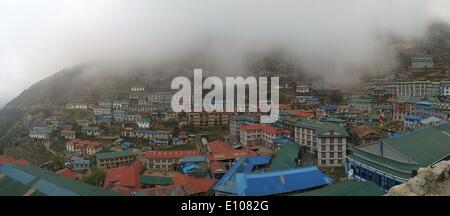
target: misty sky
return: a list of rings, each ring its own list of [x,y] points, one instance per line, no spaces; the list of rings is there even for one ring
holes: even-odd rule
[[[261,0],[247,1],[209,1],[191,0],[187,1],[117,0],[0,0],[0,103],[0,107],[30,85],[66,67],[70,67],[80,63],[107,60],[117,61],[135,59],[146,59],[151,62],[160,59],[164,59],[191,49],[202,47],[208,50],[226,70],[237,70],[245,53],[249,51],[264,50],[274,46],[281,46],[290,52],[311,71],[342,78],[348,75],[349,71],[362,65],[380,64],[390,56],[384,45],[376,35],[389,32],[408,38],[417,38],[423,36],[427,24],[434,20],[450,21],[450,0],[330,0],[268,1]],[[325,61],[329,67],[321,67]],[[394,62],[387,62],[388,66]]]

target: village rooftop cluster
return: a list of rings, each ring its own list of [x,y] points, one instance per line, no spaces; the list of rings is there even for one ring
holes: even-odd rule
[[[121,97],[107,98],[101,96],[90,103],[69,102],[63,107],[58,108],[60,114],[49,116],[29,129],[28,138],[40,145],[62,143],[63,149],[58,152],[47,148],[64,161],[56,167],[54,160],[41,165],[22,159],[0,156],[0,191],[5,194],[16,195],[116,195],[149,196],[231,195],[236,196],[283,195],[383,195],[392,187],[403,183],[417,174],[418,168],[431,166],[450,157],[450,127],[448,123],[450,111],[450,81],[443,80],[438,82],[406,79],[412,74],[430,71],[442,66],[450,69],[450,63],[427,56],[411,56],[408,70],[402,74],[372,80],[355,89],[338,89],[323,80],[288,80],[283,73],[264,71],[264,75],[279,77],[280,102],[276,104],[280,111],[278,121],[270,124],[263,124],[259,121],[261,113],[221,112],[173,112],[170,104],[175,92],[171,91],[153,91],[146,85],[137,83],[129,88],[129,92]],[[86,181],[94,175],[100,176],[101,182]],[[37,181],[46,183],[47,187],[38,187]],[[334,96],[329,92],[339,92],[339,96]]]

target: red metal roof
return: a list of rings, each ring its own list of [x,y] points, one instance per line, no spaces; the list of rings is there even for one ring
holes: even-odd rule
[[[207,145],[210,152],[218,152],[233,151],[234,149],[231,145],[224,142],[223,141],[215,140],[216,141],[209,142]]]
[[[67,144],[78,145],[87,146],[98,147],[102,145],[102,143],[88,140],[81,140],[75,139],[77,140],[71,140],[67,142]]]
[[[78,178],[75,174],[75,173],[70,170],[71,169],[65,168],[57,172],[58,175],[64,176],[73,180],[79,179]]]
[[[273,133],[271,134],[284,133],[290,133],[290,131],[285,129],[276,128],[266,124],[251,124],[247,125],[242,125],[241,124],[240,129],[245,131],[252,130],[260,130],[264,132]]]
[[[6,156],[0,156],[0,165],[3,164],[9,163],[12,164],[26,165],[30,164],[30,162],[24,159],[21,159],[17,160],[14,158]]]
[[[257,155],[256,152],[246,149],[240,149],[236,150],[224,152],[210,153],[207,153],[207,156],[210,161],[221,161],[235,159],[243,157],[253,156]]]
[[[200,156],[201,154],[202,153],[198,150],[177,150],[173,151],[169,150],[159,150],[157,151],[148,151],[144,153],[146,158],[151,159],[172,159],[181,158],[189,156]]]
[[[124,194],[128,194],[132,192],[140,190],[140,173],[142,169],[142,163],[140,160],[136,160],[136,162],[131,166],[126,166],[115,168],[108,170],[104,183],[103,187],[117,191]]]
[[[189,196],[194,194],[206,192],[214,185],[217,180],[216,179],[196,178],[185,175],[180,174],[173,177],[174,184],[172,185],[154,188],[145,189],[139,190],[146,195],[151,196]]]
[[[291,111],[290,113],[296,116],[303,118],[310,118],[314,117],[314,113],[316,113],[312,110],[293,110],[295,111]]]

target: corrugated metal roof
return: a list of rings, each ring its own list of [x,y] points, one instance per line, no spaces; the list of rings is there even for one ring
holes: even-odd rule
[[[244,196],[258,196],[279,194],[302,190],[314,188],[329,184],[333,181],[324,174],[316,167],[307,167],[305,168],[298,168],[273,171],[258,173],[240,173],[236,174],[237,195]]]
[[[377,186],[374,182],[370,181],[359,182],[352,180],[342,182],[314,190],[298,194],[295,194],[295,196],[382,196],[384,193],[382,189]]]

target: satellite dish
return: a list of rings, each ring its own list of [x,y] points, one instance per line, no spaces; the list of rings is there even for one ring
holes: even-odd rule
[[[350,178],[353,176],[354,172],[354,170],[352,169],[350,169],[347,174],[349,179]]]

